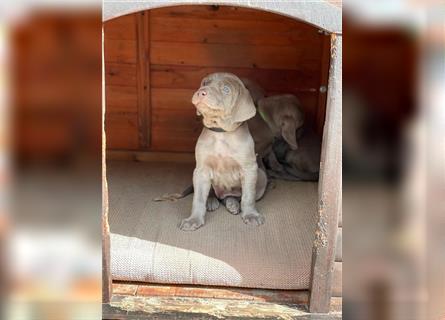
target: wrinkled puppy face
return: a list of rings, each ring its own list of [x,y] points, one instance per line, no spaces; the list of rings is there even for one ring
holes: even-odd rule
[[[203,122],[206,127],[216,127],[224,129],[226,131],[234,131],[242,122],[254,117],[256,110],[249,93],[239,78],[232,74],[226,73],[215,73],[206,77],[202,80],[200,88],[196,91],[192,98],[192,102],[197,109],[197,113],[203,116]]]

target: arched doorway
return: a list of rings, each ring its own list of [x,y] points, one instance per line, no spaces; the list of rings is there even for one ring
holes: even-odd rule
[[[181,105],[189,99],[190,93],[204,74],[219,70],[229,70],[236,73],[244,73],[262,84],[270,93],[291,91],[307,100],[304,104],[311,120],[321,133],[324,126],[323,163],[318,195],[319,203],[315,241],[312,250],[312,266],[308,287],[311,299],[311,312],[327,312],[329,305],[333,264],[333,248],[335,241],[340,199],[341,155],[341,134],[338,130],[341,125],[341,81],[339,77],[341,58],[341,40],[334,34],[326,33],[325,29],[337,32],[338,12],[332,5],[325,3],[306,5],[306,12],[299,3],[286,13],[311,24],[252,9],[247,16],[251,19],[236,19],[239,14],[250,10],[234,7],[207,6],[199,11],[196,6],[171,7],[139,12],[154,7],[150,2],[120,4],[104,6],[104,18],[117,17],[124,13],[137,12],[126,16],[113,19],[108,23],[115,33],[110,39],[105,35],[105,79],[107,97],[108,128],[116,128],[115,137],[107,137],[108,145],[117,149],[144,151],[191,152],[201,124],[194,121],[193,108],[181,109]],[[284,12],[283,5],[278,2],[275,8],[263,7],[269,11]],[[284,29],[274,34],[284,37],[272,36],[263,30],[276,31],[271,27]],[[324,20],[322,29],[314,27],[318,20]],[[268,27],[257,29],[260,20]],[[331,54],[331,43],[334,50],[333,60],[327,59]],[[188,29],[184,30],[184,19],[188,19]],[[328,84],[329,61],[331,65],[330,80]],[[107,57],[107,40],[111,49]],[[325,19],[315,14],[326,13]],[[162,7],[161,3],[155,2],[156,7]],[[287,34],[289,28],[295,31]],[[194,29],[192,24],[200,24]],[[182,138],[182,143],[175,142]],[[106,256],[105,269],[108,264]]]

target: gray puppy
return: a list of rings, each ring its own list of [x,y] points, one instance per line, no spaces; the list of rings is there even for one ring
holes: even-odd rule
[[[320,140],[315,133],[307,128],[303,128],[304,122],[304,115],[299,100],[294,95],[286,94],[265,97],[265,92],[258,84],[248,79],[241,79],[250,92],[258,111],[254,118],[250,119],[248,122],[255,144],[255,149],[261,159],[261,168],[265,169],[264,163],[267,167],[267,173],[269,177],[287,180],[306,180],[313,181],[318,180],[318,178],[321,144]]]
[[[267,172],[269,177],[277,178],[287,180],[306,180],[313,181],[318,180],[318,178],[321,144],[320,140],[314,132],[308,128],[304,126],[304,114],[301,108],[299,100],[293,95],[289,94],[284,94],[263,98],[258,101],[258,109],[269,126],[275,138],[269,151],[263,158],[267,168]]]
[[[298,149],[298,145],[296,133],[299,128],[303,126],[304,122],[304,114],[301,109],[299,100],[294,95],[288,94],[284,94],[282,95],[277,95],[264,98],[258,101],[258,110],[269,127],[275,137],[283,137],[285,141],[289,144],[290,148],[294,150]]]
[[[318,136],[311,130],[301,128],[297,134],[299,136],[298,143],[298,149],[293,150],[284,139],[276,139],[273,144],[271,153],[264,159],[267,169],[268,177],[286,180],[299,181],[314,181],[318,180],[319,172],[320,158],[321,142]]]
[[[250,94],[242,82],[237,76],[227,73],[214,73],[203,79],[200,87],[193,96],[192,101],[196,108],[198,114],[202,115],[204,127],[195,147],[196,167],[193,174],[193,181],[194,195],[191,215],[180,223],[179,228],[185,231],[191,231],[195,230],[203,225],[206,211],[215,210],[219,205],[219,200],[224,200],[225,207],[233,214],[238,214],[241,210],[241,217],[246,224],[255,225],[260,225],[264,223],[264,217],[256,209],[255,202],[263,196],[267,185],[267,178],[265,172],[258,168],[254,147],[254,142],[248,128],[246,121],[255,116],[256,110]],[[213,193],[209,195],[212,188]]]

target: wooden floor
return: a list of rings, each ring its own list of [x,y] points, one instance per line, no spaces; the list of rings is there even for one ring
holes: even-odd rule
[[[110,304],[103,305],[103,319],[246,319],[341,319],[341,298],[333,298],[331,302],[331,311],[328,315],[312,314],[307,313],[308,297],[308,290],[271,290],[218,287],[146,284],[114,282],[112,299]]]

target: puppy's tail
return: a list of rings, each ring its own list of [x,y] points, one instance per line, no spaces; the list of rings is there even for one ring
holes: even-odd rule
[[[153,199],[153,201],[176,201],[185,197],[194,192],[194,190],[193,185],[192,185],[188,187],[181,193],[165,194],[159,197]]]

